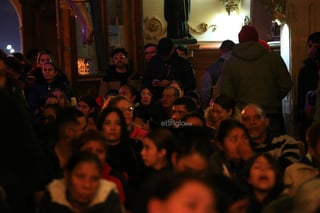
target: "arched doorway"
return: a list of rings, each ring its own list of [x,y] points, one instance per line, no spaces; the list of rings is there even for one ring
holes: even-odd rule
[[[9,54],[13,53],[14,52],[22,52],[21,25],[20,13],[21,9],[19,7],[20,5],[17,0],[4,0],[0,1],[0,22],[2,29],[6,29],[0,31],[0,48],[7,52]]]

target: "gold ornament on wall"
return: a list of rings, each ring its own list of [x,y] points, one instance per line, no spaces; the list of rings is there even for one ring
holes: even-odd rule
[[[225,7],[227,12],[228,12],[229,16],[231,12],[239,10],[240,0],[220,0]]]
[[[197,29],[194,28],[189,25],[188,25],[191,32],[197,34],[202,34],[206,32],[211,28],[212,28],[212,32],[214,32],[216,30],[217,26],[218,25],[212,24],[213,25],[209,25],[206,23],[199,23],[201,24],[197,25]]]
[[[147,42],[151,42],[156,43],[164,36],[166,32],[163,29],[163,25],[159,18],[155,17],[150,17],[152,18],[146,17],[144,20],[144,38]]]
[[[286,0],[260,0],[260,1],[265,8],[272,16],[274,21],[277,20],[281,22],[282,23],[284,23],[286,19]]]

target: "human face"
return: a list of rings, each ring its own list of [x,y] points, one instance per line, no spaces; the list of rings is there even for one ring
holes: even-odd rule
[[[194,152],[186,156],[180,157],[179,160],[175,154],[173,157],[173,164],[176,171],[179,172],[191,171],[195,173],[199,173],[201,174],[208,168],[208,164],[205,158],[199,154]]]
[[[170,108],[172,107],[174,102],[178,97],[175,96],[175,94],[174,90],[170,89],[165,89],[163,92],[161,102],[162,100],[162,106],[165,108]]]
[[[142,90],[140,94],[141,94],[141,104],[147,106],[151,104],[152,96],[151,91],[150,93],[149,89],[146,89],[146,88]]]
[[[158,150],[156,146],[152,140],[150,138],[146,137],[142,139],[143,147],[143,148],[140,154],[141,154],[143,160],[145,165],[148,167],[151,167],[157,170],[160,170],[164,165],[165,151],[164,149]]]
[[[232,110],[227,110],[225,109],[220,105],[216,103],[213,103],[211,112],[214,122],[215,127],[217,128],[219,127],[221,122],[226,119],[230,118],[232,114]]]
[[[185,106],[186,105],[174,105],[172,108],[171,114],[171,118],[176,121],[180,121],[184,116],[188,114],[188,112]]]
[[[274,168],[272,166],[264,156],[259,156],[255,161],[251,167],[250,169],[248,183],[252,186],[254,190],[265,192],[272,190],[272,189],[275,185],[276,181],[276,176]]]
[[[82,101],[80,101],[79,103],[78,101],[77,109],[83,113],[86,117],[89,117],[90,115],[94,110],[94,108],[91,108],[86,102]]]
[[[133,118],[133,114],[134,108],[130,102],[126,100],[120,100],[117,104],[116,108],[120,109],[123,114],[126,121],[127,126],[131,126],[132,124]]]
[[[104,143],[100,141],[95,140],[91,140],[87,142],[80,148],[80,151],[86,151],[90,152],[94,154],[98,157],[102,164],[103,162],[104,164],[106,157],[106,151]]]
[[[258,139],[260,139],[266,136],[267,132],[267,127],[269,123],[268,119],[264,117],[260,109],[255,106],[248,106],[242,110],[241,115],[241,121],[246,127],[249,133],[250,138],[254,141]]]
[[[53,66],[52,64],[46,64],[43,66],[42,73],[42,74],[45,80],[50,83],[54,80],[57,74],[57,72]]]
[[[46,54],[41,54],[39,59],[39,63],[38,61],[40,68],[41,66],[41,70],[42,68],[43,70],[45,63],[50,62],[52,62],[52,57],[50,55]]]
[[[152,58],[157,54],[157,50],[156,46],[150,46],[146,48],[145,48],[144,52],[145,54],[145,58],[147,63],[149,62],[151,58]]]
[[[148,212],[153,213],[178,213],[176,212],[183,213],[212,213],[216,212],[215,207],[215,199],[213,194],[209,187],[200,182],[191,180],[185,183],[165,200],[164,201],[154,202],[151,199],[151,205],[147,205],[150,207]]]
[[[134,102],[135,96],[131,93],[130,89],[126,86],[122,86],[119,90],[119,95],[123,96],[127,98],[132,102]]]
[[[6,72],[7,68],[4,62],[5,61],[0,60],[0,88],[4,88],[6,84]]]
[[[319,44],[311,41],[308,42],[308,47],[307,51],[309,58],[314,58],[316,54],[317,49],[319,46]]]
[[[43,117],[44,121],[43,119],[44,124],[47,124],[55,120],[56,118],[56,111],[54,109],[50,108],[45,108],[43,112]]]
[[[75,130],[75,137],[77,138],[83,133],[84,133],[87,127],[87,118],[84,116],[80,116],[82,117],[79,117],[75,120],[77,120],[77,124]]]
[[[105,118],[102,127],[102,131],[105,137],[110,145],[117,144],[120,142],[121,135],[121,131],[120,118],[116,112],[110,112]]]
[[[51,105],[58,104],[58,99],[55,97],[48,97],[46,100],[45,105]]]
[[[67,172],[65,175],[65,179],[67,184],[68,191],[70,194],[71,200],[75,202],[83,205],[87,205],[91,202],[95,195],[99,187],[100,183],[100,172],[98,167],[95,163],[91,162],[80,162],[71,172]]]
[[[65,107],[66,103],[66,96],[63,92],[59,90],[56,90],[51,93],[57,98],[59,106],[64,107]]]
[[[224,139],[222,143],[222,147],[224,151],[225,156],[228,161],[232,161],[237,162],[244,159],[240,151],[243,148],[239,146],[245,146],[249,148],[250,148],[249,140],[247,136],[247,135],[243,129],[239,128],[236,127],[236,128],[231,129],[227,135]]]
[[[113,56],[113,61],[114,65],[118,68],[124,68],[127,63],[127,57],[122,53],[118,53]]]

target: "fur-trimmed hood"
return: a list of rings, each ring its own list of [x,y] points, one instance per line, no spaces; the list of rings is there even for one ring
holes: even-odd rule
[[[66,197],[66,189],[67,189],[65,181],[62,179],[56,179],[51,182],[47,187],[49,193],[51,198],[51,201],[54,203],[65,206],[71,209],[73,209]],[[112,191],[117,193],[116,186],[113,182],[112,182],[100,179],[100,185],[95,196],[89,206],[89,207],[105,202],[105,201]]]

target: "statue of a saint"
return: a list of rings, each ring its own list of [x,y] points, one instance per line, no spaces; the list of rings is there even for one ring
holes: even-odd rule
[[[167,36],[168,38],[177,39],[184,39],[190,37],[189,33],[188,22],[190,10],[190,0],[165,0],[164,3],[164,11],[165,19],[167,23]]]

